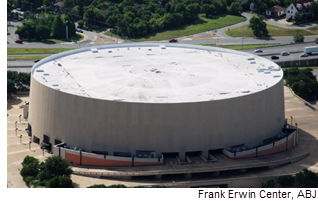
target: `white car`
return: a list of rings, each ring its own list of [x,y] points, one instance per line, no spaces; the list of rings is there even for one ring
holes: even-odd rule
[[[254,49],[254,53],[260,53],[264,52],[260,49],[256,49],[255,51]]]
[[[308,54],[307,53],[304,53],[300,54],[300,57],[308,57]]]
[[[286,52],[282,52],[281,55],[282,56],[289,56],[290,54],[291,53],[284,51]]]

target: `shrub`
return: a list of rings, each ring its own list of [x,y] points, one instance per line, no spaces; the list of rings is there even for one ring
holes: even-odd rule
[[[24,178],[25,183],[28,185],[35,179],[33,176],[28,176]]]

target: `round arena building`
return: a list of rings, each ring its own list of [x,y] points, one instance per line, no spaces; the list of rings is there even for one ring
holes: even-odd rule
[[[212,151],[243,145],[254,145],[274,136],[280,132],[285,122],[283,83],[283,72],[277,64],[264,58],[247,53],[214,47],[175,44],[153,43],[134,43],[109,45],[86,48],[65,52],[48,57],[35,64],[32,69],[29,114],[28,120],[34,141],[54,145],[63,142],[71,149],[79,147],[86,152],[101,153],[111,156],[131,156],[151,153],[153,158],[163,154],[177,154],[182,161],[187,153],[200,152],[206,159]]]

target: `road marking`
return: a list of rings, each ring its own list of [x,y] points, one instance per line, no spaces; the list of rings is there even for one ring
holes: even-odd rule
[[[318,171],[318,167],[313,166],[305,164],[302,164],[299,166],[304,167],[310,169],[312,169],[316,171]]]

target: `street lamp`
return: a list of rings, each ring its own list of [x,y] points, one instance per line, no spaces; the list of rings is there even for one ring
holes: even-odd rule
[[[66,19],[66,38],[68,41],[68,21]]]
[[[293,122],[293,117],[291,116],[290,115],[291,121],[291,126]]]
[[[29,141],[29,150],[31,150],[31,143],[33,142]]]
[[[15,128],[17,128],[17,121],[15,121]]]
[[[21,116],[23,115],[19,115],[19,118],[21,124]]]
[[[44,146],[41,146],[42,152],[44,157]]]
[[[17,136],[17,132],[18,128],[16,128],[15,131],[16,136]]]
[[[19,136],[20,139],[20,143],[22,143],[22,135]]]

